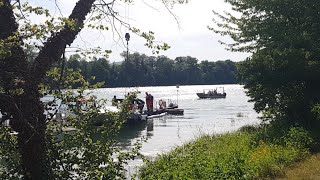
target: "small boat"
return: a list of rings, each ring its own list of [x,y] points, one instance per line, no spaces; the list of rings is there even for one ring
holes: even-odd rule
[[[167,107],[166,104],[167,104],[166,101],[162,100],[161,101],[160,99],[159,104],[160,109],[158,111],[166,112],[169,115],[182,115],[184,114],[184,110],[182,109],[178,109],[178,104],[176,104],[172,102],[171,101]],[[169,99],[168,101],[170,101]]]
[[[210,99],[225,98],[226,96],[226,94],[223,87],[222,88],[222,93],[221,93],[216,90],[219,88],[213,89],[208,89],[202,91],[204,92],[200,93],[196,93],[197,95],[200,99]]]
[[[172,115],[184,115],[184,109],[181,109],[175,108],[173,109],[166,109],[167,114]]]
[[[163,112],[163,113],[151,115],[150,116],[146,116],[146,120],[147,119],[159,118],[167,115],[167,112]]]

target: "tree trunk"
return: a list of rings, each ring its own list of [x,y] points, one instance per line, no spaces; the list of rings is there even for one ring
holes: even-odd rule
[[[15,119],[10,122],[10,124],[14,130],[18,132],[18,143],[19,151],[21,155],[21,161],[24,173],[24,179],[53,179],[53,173],[50,165],[51,163],[49,157],[46,138],[46,118],[44,114],[44,107],[42,103],[38,97],[39,97],[38,89],[33,86],[24,89],[26,92],[20,97],[16,100],[20,100],[19,106],[19,110],[14,114]]]
[[[40,100],[41,96],[38,90],[39,85],[52,65],[59,60],[67,44],[71,44],[81,30],[86,16],[90,11],[95,0],[79,0],[73,10],[69,18],[75,21],[77,28],[71,28],[66,25],[64,29],[50,37],[44,45],[35,61],[31,66],[27,66],[26,56],[21,48],[22,40],[11,48],[11,55],[7,57],[0,57],[0,69],[1,73],[0,82],[0,87],[3,88],[5,93],[0,92],[0,100],[5,100],[10,103],[4,103],[0,102],[0,110],[8,115],[12,129],[18,133],[18,146],[21,156],[21,161],[24,172],[24,179],[52,179],[54,178],[47,146],[46,135],[46,118],[44,115],[44,106]],[[5,40],[12,35],[18,30],[18,25],[13,14],[12,8],[10,4],[10,0],[0,0],[0,15],[0,39]],[[23,94],[12,93],[12,91],[19,88],[23,89]],[[1,70],[6,70],[13,67],[8,73]],[[15,83],[18,78],[20,83]],[[11,71],[16,72],[14,75]]]

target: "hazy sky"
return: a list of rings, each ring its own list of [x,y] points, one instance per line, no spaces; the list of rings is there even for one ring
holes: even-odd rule
[[[137,27],[144,31],[151,31],[155,32],[156,40],[168,43],[171,47],[168,51],[161,51],[160,55],[164,55],[173,59],[179,56],[190,56],[195,57],[200,60],[208,60],[212,61],[230,59],[234,61],[242,61],[248,54],[230,52],[226,51],[222,45],[218,43],[218,40],[230,41],[230,39],[218,35],[207,29],[207,25],[212,25],[213,9],[221,12],[230,8],[223,0],[190,0],[189,4],[181,5],[175,5],[171,11],[177,16],[179,25],[175,19],[168,11],[163,4],[156,0],[134,0],[134,4],[126,5],[121,4],[115,7],[117,11],[124,16],[123,20],[131,24],[132,26]],[[119,36],[111,31],[104,32],[88,30],[83,30],[72,46],[78,46],[90,48],[97,45],[103,48],[109,49],[113,52],[110,56],[109,61],[119,61],[123,60],[119,54],[127,49],[126,48]],[[135,52],[144,53],[148,55],[152,55],[152,51],[144,46],[145,41],[141,38],[132,34],[129,43],[129,49],[131,53]],[[69,15],[77,0],[58,0],[59,7],[65,16]],[[48,8],[54,13],[59,13],[54,4],[54,0],[45,1],[37,0],[33,0],[34,3],[42,5]],[[121,37],[127,32],[127,28],[118,26]]]

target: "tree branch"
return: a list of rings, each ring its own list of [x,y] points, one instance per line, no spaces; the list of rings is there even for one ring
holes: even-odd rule
[[[12,7],[10,3],[10,0],[0,0],[0,3],[3,5],[0,5],[0,20],[1,18],[0,25],[0,39],[3,40],[7,39],[10,36],[14,35],[14,32],[16,32],[18,28],[18,25],[15,20],[13,13]]]
[[[16,37],[9,40],[10,38],[15,36],[18,30],[18,25],[15,18],[12,5],[10,4],[10,0],[0,0],[1,5],[0,6],[0,39],[4,41],[5,45],[5,49],[0,50],[8,51],[5,56],[0,57],[1,62],[0,63],[0,70],[2,70],[0,78],[1,80],[5,80],[0,85],[3,88],[7,90],[16,88],[16,84],[14,83],[15,79],[22,79],[27,76],[26,69],[28,66],[26,57],[24,52],[21,46],[22,42],[21,38]],[[12,73],[6,73],[10,71]]]
[[[54,63],[58,61],[63,53],[64,49],[74,41],[76,37],[83,27],[83,23],[87,14],[90,12],[92,7],[95,0],[79,0],[73,10],[70,16],[69,15],[69,20],[75,21],[75,25],[72,27],[66,25],[64,29],[57,33],[52,35],[44,45],[44,46],[40,51],[38,56],[35,60],[31,72],[31,77],[28,81],[36,86],[44,78],[46,73],[51,67]]]

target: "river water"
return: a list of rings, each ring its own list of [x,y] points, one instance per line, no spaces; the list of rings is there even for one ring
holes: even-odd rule
[[[126,93],[133,91],[140,91],[138,98],[145,99],[145,92],[151,93],[154,97],[155,103],[154,107],[160,99],[170,101],[178,102],[179,108],[184,109],[184,116],[170,116],[149,120],[144,124],[126,127],[121,132],[120,141],[124,148],[129,148],[138,139],[142,137],[147,138],[147,142],[143,143],[141,152],[145,155],[150,157],[154,157],[158,154],[165,153],[182,144],[195,139],[204,134],[218,134],[235,131],[245,125],[255,124],[259,123],[258,115],[253,109],[253,103],[248,102],[249,98],[245,94],[244,86],[238,85],[223,85],[224,89],[227,94],[226,99],[199,99],[195,93],[201,92],[205,89],[214,89],[218,87],[222,87],[222,85],[198,85],[194,86],[181,86],[178,88],[174,86],[144,87],[132,88],[105,88],[95,90],[94,94],[101,98],[105,98],[111,101],[115,94],[118,98],[123,98]],[[138,159],[132,166],[141,163]],[[218,92],[223,90],[218,88]]]

